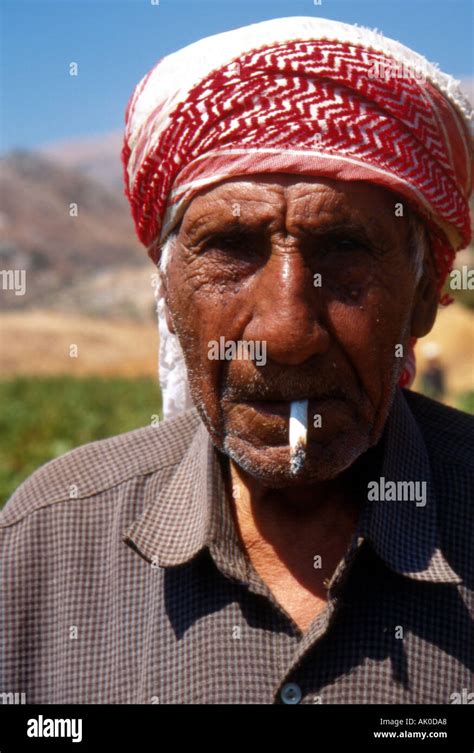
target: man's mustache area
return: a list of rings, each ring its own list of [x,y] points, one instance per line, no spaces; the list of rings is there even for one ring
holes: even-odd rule
[[[348,388],[346,384],[348,380],[347,376],[342,377],[338,371],[336,363],[332,366],[334,373],[328,376],[328,368],[322,369],[320,365],[314,365],[308,362],[308,364],[283,367],[279,365],[268,363],[265,368],[250,372],[242,370],[229,370],[225,376],[221,391],[221,399],[223,403],[267,402],[276,402],[289,403],[293,401],[306,399],[319,400],[331,398],[338,399],[355,399],[358,395],[358,390]]]

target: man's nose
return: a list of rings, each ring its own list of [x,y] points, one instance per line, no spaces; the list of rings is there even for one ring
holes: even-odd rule
[[[266,341],[267,357],[274,361],[282,364],[295,365],[302,363],[315,354],[324,354],[329,346],[329,334],[321,319],[321,288],[314,285],[314,275],[299,250],[291,250],[272,255],[259,276],[255,294],[256,300],[253,309],[253,317],[245,331],[246,339]]]

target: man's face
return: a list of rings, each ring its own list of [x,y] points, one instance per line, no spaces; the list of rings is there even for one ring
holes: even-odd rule
[[[416,298],[416,281],[407,248],[407,218],[396,216],[394,195],[373,185],[287,175],[263,175],[247,180],[233,178],[195,196],[185,212],[168,268],[166,293],[172,325],[184,350],[192,398],[217,447],[229,455],[246,471],[273,487],[334,478],[379,440],[386,419],[412,331],[411,317]],[[289,420],[291,400],[308,399],[307,454],[303,469],[295,478],[290,469]],[[222,338],[226,343],[254,342],[256,360],[211,358]]]

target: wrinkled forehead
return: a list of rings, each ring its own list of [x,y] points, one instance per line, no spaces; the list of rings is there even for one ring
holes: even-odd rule
[[[202,190],[191,199],[185,210],[179,228],[185,233],[196,231],[203,227],[219,223],[260,227],[265,224],[284,219],[287,224],[320,223],[327,221],[358,221],[372,226],[376,218],[390,227],[403,224],[403,218],[409,214],[408,206],[401,213],[395,209],[404,203],[397,195],[384,187],[361,181],[341,181],[329,178],[291,174],[257,174],[250,176],[234,177]]]

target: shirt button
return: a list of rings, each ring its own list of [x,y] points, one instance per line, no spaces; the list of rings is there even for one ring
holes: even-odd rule
[[[280,692],[280,696],[284,704],[298,704],[302,697],[302,693],[300,688],[297,684],[293,683],[286,683],[282,688]]]

